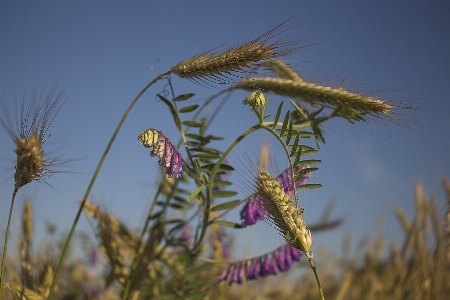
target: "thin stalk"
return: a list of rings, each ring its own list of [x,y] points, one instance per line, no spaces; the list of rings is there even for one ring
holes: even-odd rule
[[[312,256],[309,258],[309,262],[312,269],[314,273],[321,297],[322,300],[325,300],[319,278],[317,273],[316,268],[314,264]]]
[[[125,285],[121,298],[123,300],[127,299],[131,285],[131,280],[133,276],[134,271],[137,265],[140,253],[140,249],[145,235],[147,231],[157,200],[162,189],[162,183],[164,180],[164,178],[161,182],[155,195],[147,216],[146,221],[141,231],[140,235],[135,251],[133,259],[129,273]],[[170,195],[167,196],[167,200],[168,202],[175,192],[176,186],[179,181],[176,181],[173,189]]]
[[[85,204],[94,184],[102,166],[110,149],[124,122],[128,116],[130,112],[136,103],[149,87],[169,73],[167,72],[154,78],[136,97],[131,103],[121,119],[110,140],[101,158],[95,171],[81,203],[78,211],[68,236],[65,244],[57,267],[55,273],[53,280],[47,300],[52,299],[53,294],[56,284],[62,265],[64,258],[67,253],[69,246],[71,240]]]
[[[0,300],[2,299],[3,283],[4,277],[4,273],[6,261],[7,247],[8,247],[9,235],[11,221],[14,203],[18,189],[16,188],[15,187],[12,197],[9,214],[8,220],[7,227],[4,244],[2,259],[1,271],[0,280]]]
[[[203,239],[206,233],[206,230],[208,226],[209,220],[209,215],[212,196],[212,185],[214,181],[215,174],[217,173],[219,167],[228,155],[240,141],[241,141],[247,136],[258,129],[262,127],[258,124],[248,129],[237,138],[226,150],[222,155],[215,165],[210,175],[207,186],[207,193],[205,209],[205,215],[203,221],[203,225],[201,233],[199,239],[192,249],[193,253],[200,246]]]

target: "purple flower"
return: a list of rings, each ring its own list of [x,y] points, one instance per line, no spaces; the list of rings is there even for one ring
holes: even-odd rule
[[[271,253],[266,254],[255,258],[230,264],[223,272],[219,278],[218,283],[227,280],[229,274],[231,274],[228,284],[231,285],[234,283],[242,284],[244,281],[244,276],[248,280],[255,280],[261,277],[265,277],[271,275],[277,275],[278,271],[283,272],[289,270],[293,263],[299,261],[302,253],[297,249],[288,244],[285,245],[280,247]]]
[[[229,265],[222,273],[220,277],[219,278],[217,283],[219,283],[227,279],[228,276],[232,267],[233,267],[233,265]]]
[[[285,193],[290,193],[293,189],[293,180],[289,169],[287,169],[281,173],[279,177]],[[302,177],[296,184],[297,187],[306,183],[311,175],[311,173],[308,173],[302,176]],[[295,176],[300,170],[307,168],[309,168],[309,166],[297,166],[294,170],[294,172]]]
[[[286,259],[285,250],[286,249],[280,249],[280,250],[274,253],[275,257],[276,264],[278,268],[281,272],[287,271],[290,267]]]
[[[259,259],[252,259],[250,262],[250,267],[249,265],[247,276],[247,280],[255,280],[259,277],[260,269],[260,263]]]
[[[244,227],[255,224],[258,220],[262,220],[266,218],[268,214],[266,210],[261,196],[257,194],[254,194],[249,197],[249,199],[244,206],[240,212],[240,216],[242,221],[242,226]]]
[[[286,245],[286,255],[290,254],[291,258],[296,262],[300,261],[300,260],[302,253],[302,252],[295,248],[290,245]],[[289,250],[291,251],[288,251]]]
[[[233,265],[233,270],[231,274],[231,277],[229,283],[230,287],[234,282],[239,282],[237,281],[238,271],[238,267],[237,265]]]
[[[165,168],[165,171],[170,179],[175,173],[177,179],[181,177],[182,173],[182,155],[178,152],[176,147],[171,143],[169,138],[166,138],[162,132],[155,129],[148,129],[140,134],[137,139],[142,141],[141,142],[146,148],[153,147],[152,151],[150,153],[151,157],[157,156],[159,159],[158,163]]]
[[[260,275],[261,277],[265,277],[269,275],[276,275],[277,273],[276,269],[275,268],[275,262],[273,258],[273,256],[265,255],[261,262],[261,266]]]

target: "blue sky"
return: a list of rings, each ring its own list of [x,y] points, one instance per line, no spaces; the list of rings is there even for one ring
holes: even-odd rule
[[[440,183],[442,176],[450,176],[449,141],[450,81],[450,23],[448,16],[450,5],[448,1],[137,1],[118,2],[110,1],[48,1],[44,2],[16,1],[0,1],[0,96],[12,113],[15,96],[27,91],[30,95],[34,88],[46,91],[56,84],[69,98],[52,126],[51,146],[61,149],[67,158],[82,158],[70,164],[69,170],[79,174],[59,174],[49,180],[55,189],[35,182],[20,190],[15,208],[13,224],[18,224],[24,198],[29,198],[33,202],[37,229],[42,234],[45,220],[58,225],[61,230],[67,230],[74,218],[81,198],[104,149],[125,109],[152,76],[150,66],[157,60],[162,61],[154,66],[154,73],[162,73],[180,61],[224,43],[231,45],[255,38],[296,13],[293,23],[301,23],[289,31],[288,40],[304,40],[304,44],[317,44],[286,58],[305,78],[318,83],[336,86],[344,79],[347,88],[360,91],[394,88],[402,91],[386,96],[393,100],[406,100],[413,105],[423,107],[423,112],[404,112],[427,123],[429,128],[408,129],[393,125],[386,126],[372,123],[352,125],[339,121],[326,126],[326,143],[315,157],[323,161],[311,181],[323,184],[322,189],[300,193],[301,203],[306,209],[305,218],[308,223],[314,223],[330,200],[337,202],[333,216],[346,218],[341,229],[314,237],[315,245],[337,246],[347,231],[356,239],[365,235],[372,236],[379,215],[385,212],[388,220],[383,230],[393,241],[402,236],[392,212],[394,207],[402,206],[410,216],[414,211],[414,183],[424,182],[426,193],[444,196]],[[151,127],[162,129],[173,141],[179,138],[164,103],[155,101],[155,94],[164,89],[160,83],[147,91],[130,115],[111,150],[90,197],[95,202],[104,206],[131,227],[137,226],[154,188],[154,180],[159,171],[156,159],[149,158],[148,151],[140,146],[135,137],[142,131]],[[232,140],[256,121],[248,108],[240,104],[246,95],[237,93],[226,106],[211,130]],[[6,132],[0,130],[0,231],[5,231],[13,183],[14,146]],[[236,258],[242,258],[245,247],[251,239],[252,253],[257,254],[276,248],[283,242],[274,229],[263,224],[251,230],[244,230],[235,236],[238,247]],[[218,91],[174,77],[175,93],[180,94],[194,92],[199,100]],[[256,134],[246,145],[246,149],[257,149],[264,137]],[[79,230],[91,231],[85,218],[81,220]],[[17,234],[19,226],[14,226],[12,234]],[[237,220],[238,210],[230,218]]]

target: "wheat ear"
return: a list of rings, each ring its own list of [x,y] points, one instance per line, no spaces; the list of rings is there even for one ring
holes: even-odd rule
[[[265,207],[271,218],[287,242],[292,246],[300,250],[310,259],[312,258],[311,250],[312,242],[311,232],[307,229],[302,215],[303,211],[298,207],[296,202],[291,200],[289,196],[285,193],[276,179],[263,168],[261,168],[258,173],[257,178],[257,192],[262,196]]]
[[[285,79],[297,81],[302,81],[303,79],[290,67],[282,61],[277,59],[270,59],[272,60],[265,61],[261,64],[264,66],[268,68],[281,79]]]
[[[257,38],[247,42],[233,46],[221,52],[215,51],[220,47],[207,51],[183,61],[173,67],[168,71],[182,78],[197,79],[217,79],[221,82],[232,72],[248,72],[262,65],[258,62],[290,54],[297,51],[303,47],[295,47],[298,41],[286,42],[277,41],[269,44],[269,40],[276,35],[288,29],[283,25],[291,19],[288,19]]]
[[[245,79],[236,84],[234,87],[250,91],[261,90],[275,93],[282,96],[286,96],[304,101],[312,105],[323,104],[332,107],[336,107],[340,106],[355,109],[361,113],[374,114],[387,114],[391,113],[393,109],[399,107],[390,103],[386,100],[382,100],[372,97],[364,96],[346,91],[341,89],[322,86],[300,80],[294,80],[274,78],[253,78],[251,79]]]

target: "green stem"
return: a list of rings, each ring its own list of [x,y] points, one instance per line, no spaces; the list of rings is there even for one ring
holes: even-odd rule
[[[314,264],[312,256],[310,257],[309,258],[309,262],[312,269],[314,273],[321,297],[322,300],[324,300],[325,299],[323,293],[323,292],[318,275],[316,269],[315,265]]]
[[[6,261],[7,248],[9,239],[9,235],[10,227],[12,216],[13,208],[16,196],[18,189],[16,188],[15,187],[12,197],[9,214],[5,238],[3,251],[1,268],[0,283],[0,300],[2,299],[4,273]]]
[[[143,242],[144,237],[149,225],[153,211],[156,205],[157,199],[162,190],[162,186],[164,179],[161,182],[155,195],[151,206],[147,215],[146,221],[141,231],[139,239],[137,245],[135,249],[133,260],[131,266],[125,285],[121,298],[122,300],[127,299],[131,285],[131,281],[133,276],[134,270],[136,269],[140,254],[140,249]],[[177,181],[174,186],[171,192],[167,197],[167,203],[171,199],[176,189]]]
[[[199,238],[196,244],[193,246],[192,251],[196,251],[198,247],[200,247],[202,241],[206,233],[206,230],[208,226],[209,220],[209,215],[211,203],[212,195],[212,187],[214,180],[215,175],[218,171],[219,167],[228,155],[240,141],[241,141],[247,136],[261,127],[262,125],[258,124],[248,129],[237,138],[226,150],[222,155],[215,165],[211,173],[208,181],[207,190],[208,194],[206,198],[205,213],[205,217],[204,215],[202,230]]]
[[[132,109],[137,102],[144,93],[149,87],[168,74],[168,71],[154,78],[136,97],[131,103],[120,121],[109,142],[100,160],[86,191],[72,226],[63,249],[58,265],[55,271],[55,273],[49,294],[47,298],[48,300],[52,299],[53,294],[62,265],[65,256],[66,256],[69,246],[71,240],[85,204],[98,175],[103,164],[110,149],[124,122]]]

